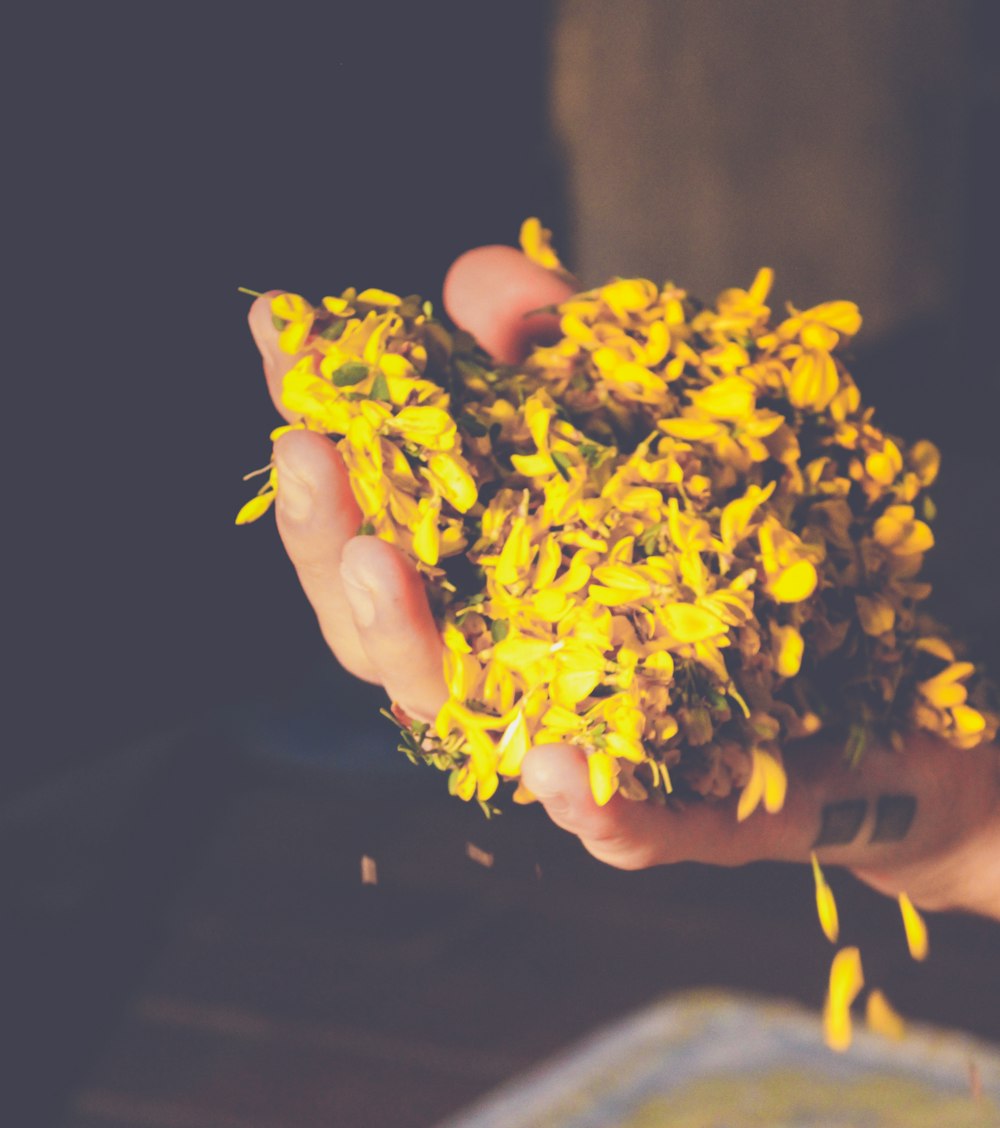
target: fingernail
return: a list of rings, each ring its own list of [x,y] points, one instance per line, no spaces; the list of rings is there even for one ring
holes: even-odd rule
[[[306,521],[311,515],[314,507],[314,499],[311,483],[296,474],[282,457],[276,446],[274,454],[278,483],[277,502],[285,516],[296,522]]]
[[[358,625],[362,627],[371,627],[376,619],[376,607],[372,591],[361,581],[350,573],[347,568],[342,567],[341,572],[345,593],[353,615]]]

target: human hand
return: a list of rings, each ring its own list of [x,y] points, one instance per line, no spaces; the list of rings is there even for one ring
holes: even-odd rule
[[[523,784],[542,802],[553,821],[578,836],[594,857],[627,870],[688,859],[731,866],[762,859],[807,861],[813,849],[822,861],[846,866],[878,890],[891,894],[905,890],[916,903],[929,909],[964,908],[1000,918],[1000,763],[994,746],[962,751],[918,733],[903,752],[876,749],[867,752],[858,770],[848,768],[839,749],[818,738],[788,757],[789,786],[784,808],[775,815],[759,810],[741,823],[736,818],[735,801],[662,807],[615,797],[604,807],[593,802],[584,751],[564,744],[533,748],[522,765]],[[396,548],[376,538],[356,535],[362,520],[337,449],[324,435],[296,430],[274,444],[279,483],[276,511],[280,535],[332,651],[350,673],[382,685],[408,716],[431,721],[446,698],[441,641],[417,570]],[[446,312],[500,362],[516,361],[532,341],[557,329],[553,317],[528,313],[569,297],[570,286],[508,247],[484,247],[463,255],[449,271],[444,292]],[[279,351],[266,297],[252,306],[249,323],[262,355],[270,393],[281,413],[281,380],[297,358]]]

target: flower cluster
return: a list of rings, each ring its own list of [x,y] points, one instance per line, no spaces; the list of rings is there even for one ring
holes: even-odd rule
[[[672,284],[620,278],[559,305],[560,341],[534,350],[519,366],[496,367],[465,334],[448,331],[425,301],[371,289],[324,298],[319,308],[290,293],[271,302],[282,349],[301,356],[285,377],[283,399],[294,424],[336,438],[368,532],[401,547],[423,572],[442,628],[449,699],[430,727],[401,720],[407,754],[447,770],[451,792],[488,804],[503,779],[517,780],[523,755],[534,742],[567,741],[586,749],[594,799],[739,794],[738,817],[783,805],[787,742],[825,729],[842,734],[849,756],[859,757],[869,739],[896,741],[912,726],[936,733],[958,748],[992,737],[997,719],[969,694],[975,671],[920,608],[931,587],[919,577],[924,554],[933,544],[933,506],[926,492],[938,473],[939,452],[926,440],[907,446],[879,428],[844,363],[844,350],[862,324],[853,302],[833,301],[775,319],[767,303],[773,275],[765,268],[747,289],[728,289],[706,307]],[[551,270],[562,269],[537,219],[522,228],[524,251]],[[242,524],[265,513],[278,488],[273,466],[265,484],[236,519]],[[518,785],[515,801],[532,798]]]

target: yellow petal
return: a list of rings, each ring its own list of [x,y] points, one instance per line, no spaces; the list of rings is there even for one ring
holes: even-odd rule
[[[932,484],[937,477],[940,467],[941,457],[938,448],[932,443],[926,440],[920,440],[911,447],[908,453],[908,460],[913,468],[922,486],[926,487]]]
[[[760,749],[754,749],[755,760],[760,755],[763,765],[763,797],[765,809],[772,814],[779,812],[783,806],[787,790],[787,777],[782,763],[777,754]]]
[[[415,443],[438,450],[445,450],[454,445],[456,425],[447,411],[437,407],[416,405],[403,408],[387,425],[401,432],[406,439]]]
[[[763,267],[758,270],[746,296],[753,304],[760,305],[765,301],[773,285],[774,277],[773,268]]]
[[[593,752],[588,757],[588,767],[591,790],[596,803],[600,806],[606,805],[617,791],[618,766],[614,757],[602,752]]]
[[[477,780],[469,765],[466,765],[452,773],[449,779],[449,793],[457,795],[465,801],[470,801],[477,789]]]
[[[799,560],[783,570],[770,585],[770,591],[776,601],[790,603],[803,601],[811,596],[815,590],[818,580],[818,576],[814,565],[809,560]]]
[[[737,809],[737,819],[741,822],[750,816],[758,807],[764,794],[764,776],[762,767],[758,763],[755,755],[750,777],[740,793]]]
[[[908,948],[911,956],[914,960],[921,961],[926,958],[929,948],[927,928],[923,918],[914,906],[906,893],[902,891],[898,898],[899,906],[901,911]]]
[[[801,633],[792,625],[780,626],[772,624],[771,631],[775,649],[775,670],[781,678],[794,678],[800,671],[804,650],[804,643]]]
[[[856,946],[843,949],[836,954],[831,966],[829,985],[823,1016],[824,1035],[827,1045],[832,1049],[839,1052],[845,1051],[851,1044],[851,1027],[850,1008],[864,982],[859,950]]]
[[[657,295],[656,287],[646,279],[618,279],[601,288],[600,295],[602,300],[620,317],[628,313],[644,310],[654,301]]]
[[[817,910],[820,923],[824,934],[831,943],[836,943],[839,935],[839,921],[837,907],[832,891],[826,882],[814,851],[811,856],[814,878]]]
[[[914,649],[929,653],[949,663],[953,663],[955,659],[954,651],[948,644],[939,638],[929,637],[924,637],[917,640],[914,644]]]
[[[519,243],[524,254],[533,262],[548,270],[557,271],[562,270],[562,265],[551,245],[551,231],[544,228],[537,217],[529,217],[522,223],[519,234]]]
[[[603,658],[600,668],[560,669],[552,680],[550,688],[552,699],[556,704],[568,708],[572,708],[589,696],[601,681],[603,674]]]
[[[690,400],[704,412],[717,418],[729,420],[741,420],[751,416],[755,403],[755,395],[753,385],[747,380],[737,375],[730,375],[702,389],[689,392]]]
[[[358,294],[356,301],[384,307],[394,307],[401,304],[401,300],[399,296],[386,291],[374,288],[369,288]]]
[[[895,624],[896,614],[892,604],[884,597],[879,595],[869,596],[856,595],[855,601],[859,619],[865,633],[873,637],[877,637],[886,633],[892,629]]]
[[[964,704],[957,704],[950,709],[958,733],[963,736],[970,736],[982,733],[986,730],[986,720],[982,713],[971,707]]]
[[[862,321],[858,306],[853,302],[838,300],[819,304],[805,311],[800,315],[803,320],[816,321],[828,326],[846,335],[854,335],[859,331]]]
[[[708,610],[690,603],[666,604],[662,609],[661,614],[664,624],[669,632],[678,642],[687,643],[700,642],[726,632],[726,627],[718,617]]]
[[[460,512],[465,513],[477,502],[477,488],[474,480],[468,470],[454,455],[447,453],[436,453],[431,456],[426,467],[426,475],[433,485],[437,486],[444,498]]]
[[[440,499],[429,502],[425,498],[421,503],[422,514],[413,533],[413,549],[418,560],[432,567],[438,563],[440,551],[440,531],[438,523],[440,512]]]
[[[275,296],[271,301],[271,313],[276,317],[285,321],[304,321],[313,317],[315,312],[312,306],[300,295],[289,293],[284,293]]]
[[[876,988],[869,993],[866,1003],[866,1021],[869,1028],[874,1032],[897,1041],[902,1039],[905,1033],[905,1024],[902,1018],[889,1003],[883,993]]]
[[[285,352],[291,354],[299,352],[305,344],[312,327],[312,321],[290,321],[281,331],[279,335],[279,347]]]
[[[545,622],[554,623],[562,619],[570,608],[571,604],[564,591],[557,588],[549,588],[540,592],[532,598],[531,605],[536,614]]]
[[[660,420],[657,425],[670,436],[684,440],[695,441],[706,440],[727,432],[723,425],[713,421],[684,417],[668,419]]]
[[[274,490],[255,496],[242,506],[237,515],[235,521],[235,525],[243,525],[257,520],[269,509],[275,498],[276,494]]]
[[[519,709],[514,719],[503,733],[497,747],[499,758],[496,769],[499,774],[507,776],[519,776],[522,761],[529,748],[529,735],[523,712]]]
[[[840,383],[835,364],[829,353],[823,350],[804,352],[795,362],[792,369],[788,389],[788,398],[793,406],[818,412],[825,409],[837,393]]]
[[[499,785],[499,778],[496,771],[491,771],[480,776],[477,780],[477,786],[476,790],[477,798],[480,802],[485,802],[491,798],[495,793]]]
[[[517,517],[513,522],[500,554],[495,574],[496,582],[507,586],[518,581],[529,564],[531,555],[531,535],[523,517]]]
[[[548,658],[552,649],[552,643],[547,640],[539,640],[510,634],[494,647],[494,659],[510,669],[516,670]]]

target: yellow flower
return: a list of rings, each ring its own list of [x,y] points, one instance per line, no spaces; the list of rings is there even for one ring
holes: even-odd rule
[[[298,295],[289,293],[282,293],[271,299],[271,312],[273,317],[284,323],[279,332],[279,348],[288,353],[295,353],[301,350],[305,344],[312,329],[316,311],[305,299]]]
[[[905,556],[924,553],[932,547],[934,542],[933,533],[926,523],[916,518],[914,507],[907,505],[894,505],[888,507],[882,515],[874,522],[873,531],[875,541],[896,556]]]
[[[774,518],[767,518],[761,525],[758,531],[762,567],[765,574],[765,589],[777,603],[797,603],[808,599],[817,587],[818,575],[811,557],[814,553],[794,534],[780,525]]]
[[[405,406],[397,414],[386,418],[385,425],[389,430],[400,434],[404,441],[413,443],[426,449],[436,451],[451,451],[455,445],[457,430],[456,424],[444,407],[428,405]]]
[[[829,406],[839,390],[840,383],[836,365],[831,355],[823,349],[813,349],[804,352],[796,359],[791,370],[788,386],[788,399],[794,407],[820,413]]]
[[[993,738],[999,719],[980,703],[975,667],[925,623],[918,605],[931,591],[920,572],[933,542],[934,506],[925,492],[937,477],[941,455],[928,441],[907,445],[880,430],[838,351],[862,326],[853,302],[825,302],[773,322],[768,304],[774,274],[765,267],[747,288],[728,288],[707,306],[674,285],[620,277],[569,299],[555,309],[563,335],[516,365],[494,369],[464,334],[452,334],[420,300],[378,289],[346,290],[315,308],[296,294],[283,294],[271,303],[283,350],[302,354],[285,377],[282,397],[290,428],[328,434],[340,450],[367,534],[380,536],[411,558],[428,584],[431,605],[442,624],[446,700],[433,724],[404,730],[405,751],[447,772],[450,792],[486,804],[506,780],[520,803],[533,798],[518,780],[531,744],[566,740],[585,751],[593,799],[642,801],[673,789],[714,799],[738,790],[735,818],[782,810],[789,784],[781,749],[794,757],[798,738],[820,731],[827,717],[858,721],[876,701],[890,739],[915,726],[963,749]],[[857,949],[846,949],[835,957],[825,1015],[827,1039],[839,1049],[850,1041],[850,1007],[863,981]],[[531,218],[521,227],[521,247],[533,261],[562,274],[548,231]],[[825,936],[836,943],[840,925],[833,893],[812,856],[817,911]],[[916,959],[926,953],[926,928],[905,895],[899,899],[908,943]],[[264,486],[236,517],[245,524],[267,511],[280,487],[270,465]],[[878,991],[868,997],[869,1024],[891,1032],[900,1022]]]

